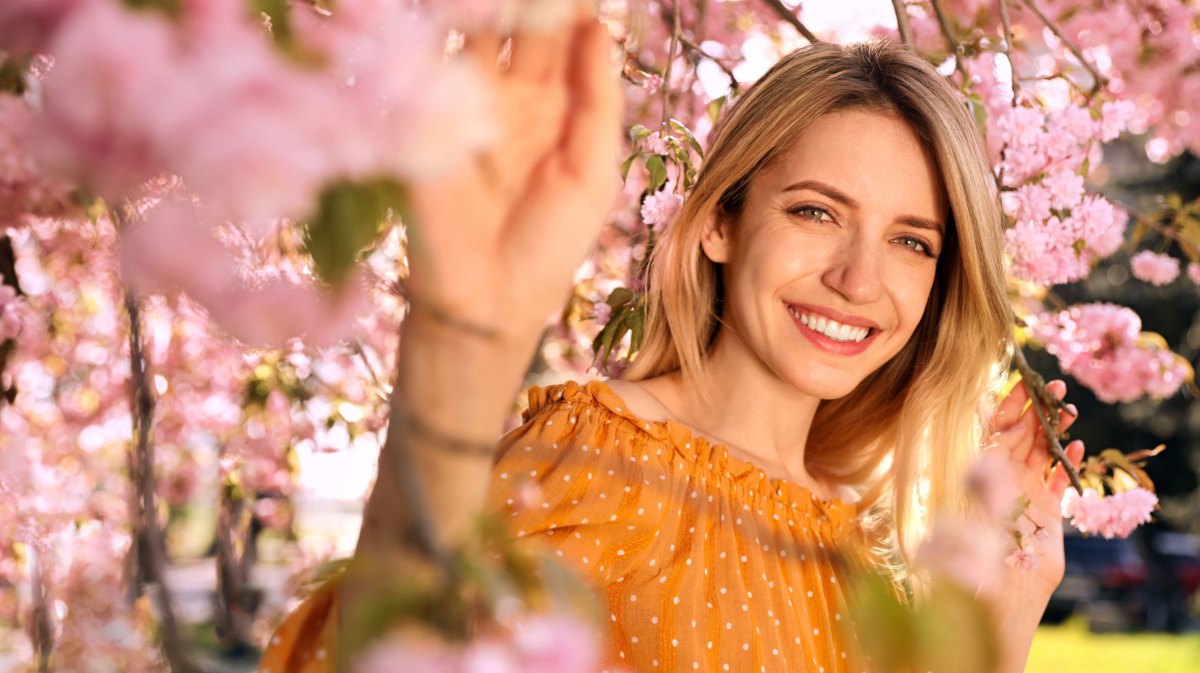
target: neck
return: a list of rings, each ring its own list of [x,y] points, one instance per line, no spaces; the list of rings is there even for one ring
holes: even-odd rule
[[[806,469],[805,454],[807,439],[820,399],[800,391],[768,369],[740,340],[730,328],[723,326],[705,361],[706,367],[697,377],[685,379],[679,374],[680,408],[675,410],[687,424],[721,441],[735,451],[781,477],[808,487],[813,486],[813,480]]]

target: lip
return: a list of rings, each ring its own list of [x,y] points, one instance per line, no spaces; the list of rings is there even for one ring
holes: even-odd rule
[[[818,310],[810,306],[795,304],[790,305],[802,313],[813,313],[842,322],[839,316],[846,316],[845,324],[872,328],[864,340],[857,342],[845,342],[835,340],[805,325],[787,309],[789,305],[785,303],[785,311],[802,334],[824,351],[840,355],[855,355],[864,352],[880,332],[875,323],[861,318],[856,318],[832,311]]]
[[[865,318],[839,312],[830,308],[814,305],[785,302],[787,304],[795,308],[802,313],[811,313],[831,319],[839,323],[859,327],[865,327],[870,328],[875,331],[880,331],[882,328],[877,323]]]

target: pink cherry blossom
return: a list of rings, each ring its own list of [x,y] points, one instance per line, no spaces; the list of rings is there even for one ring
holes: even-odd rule
[[[0,4],[0,50],[16,55],[22,55],[40,52],[44,50],[49,37],[56,31],[65,18],[88,0],[7,0]]]
[[[1003,520],[1011,514],[1014,503],[1020,494],[1016,484],[1016,475],[1007,457],[992,449],[986,452],[977,460],[968,473],[968,487],[973,496],[990,516],[997,520]]]
[[[1141,319],[1130,309],[1110,304],[1085,304],[1056,313],[1032,316],[1028,319],[1032,337],[1043,344],[1047,351],[1056,356],[1062,369],[1095,392],[1098,398],[1106,402],[1129,401],[1145,395],[1160,398],[1174,394],[1186,378],[1189,370],[1186,362],[1171,352],[1162,350],[1151,340],[1141,339]]]
[[[652,154],[663,155],[667,155],[670,149],[666,139],[660,131],[654,131],[642,141],[642,149]]]
[[[1193,262],[1188,264],[1187,271],[1188,278],[1195,284],[1200,285],[1200,264]]]
[[[1138,525],[1148,522],[1158,503],[1158,496],[1147,490],[1139,487],[1106,496],[1102,496],[1092,489],[1085,489],[1081,497],[1073,488],[1066,491],[1062,503],[1063,516],[1071,519],[1071,523],[1083,533],[1098,533],[1107,539],[1128,537]]]
[[[1130,265],[1134,276],[1141,280],[1158,286],[1170,284],[1178,277],[1180,270],[1180,261],[1170,255],[1144,250],[1134,255],[1131,259]]]
[[[1068,209],[1078,204],[1084,194],[1084,181],[1081,176],[1071,171],[1061,170],[1050,174],[1044,179],[1043,184],[1047,192],[1053,208]]]
[[[30,141],[35,122],[34,112],[25,99],[0,93],[0,226],[19,223],[25,216],[66,216],[73,208],[68,200],[73,187],[69,182],[48,176],[36,162]]]
[[[683,200],[668,184],[666,187],[649,195],[644,199],[641,209],[642,220],[656,231],[660,231],[672,220],[682,204]]]
[[[978,591],[989,594],[997,589],[1005,546],[1005,540],[998,525],[970,525],[965,521],[949,517],[943,517],[935,522],[932,530],[919,546],[914,563],[917,568],[937,578],[955,583],[973,592]]]
[[[1032,545],[1025,545],[1011,552],[1004,560],[1005,564],[1011,567],[1026,571],[1031,571],[1037,568],[1040,558],[1040,554],[1034,549]]]

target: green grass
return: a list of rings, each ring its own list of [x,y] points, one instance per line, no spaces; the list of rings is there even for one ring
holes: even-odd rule
[[[1181,636],[1158,634],[1091,634],[1082,620],[1075,619],[1061,626],[1042,626],[1035,638],[1025,673],[1200,673],[1200,634],[1194,633]]]

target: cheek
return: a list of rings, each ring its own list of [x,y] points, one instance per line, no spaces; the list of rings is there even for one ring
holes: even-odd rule
[[[894,284],[892,294],[902,326],[909,333],[915,330],[923,315],[930,298],[935,278],[935,269],[923,270],[916,273],[910,268],[906,274],[899,274],[892,276]]]

